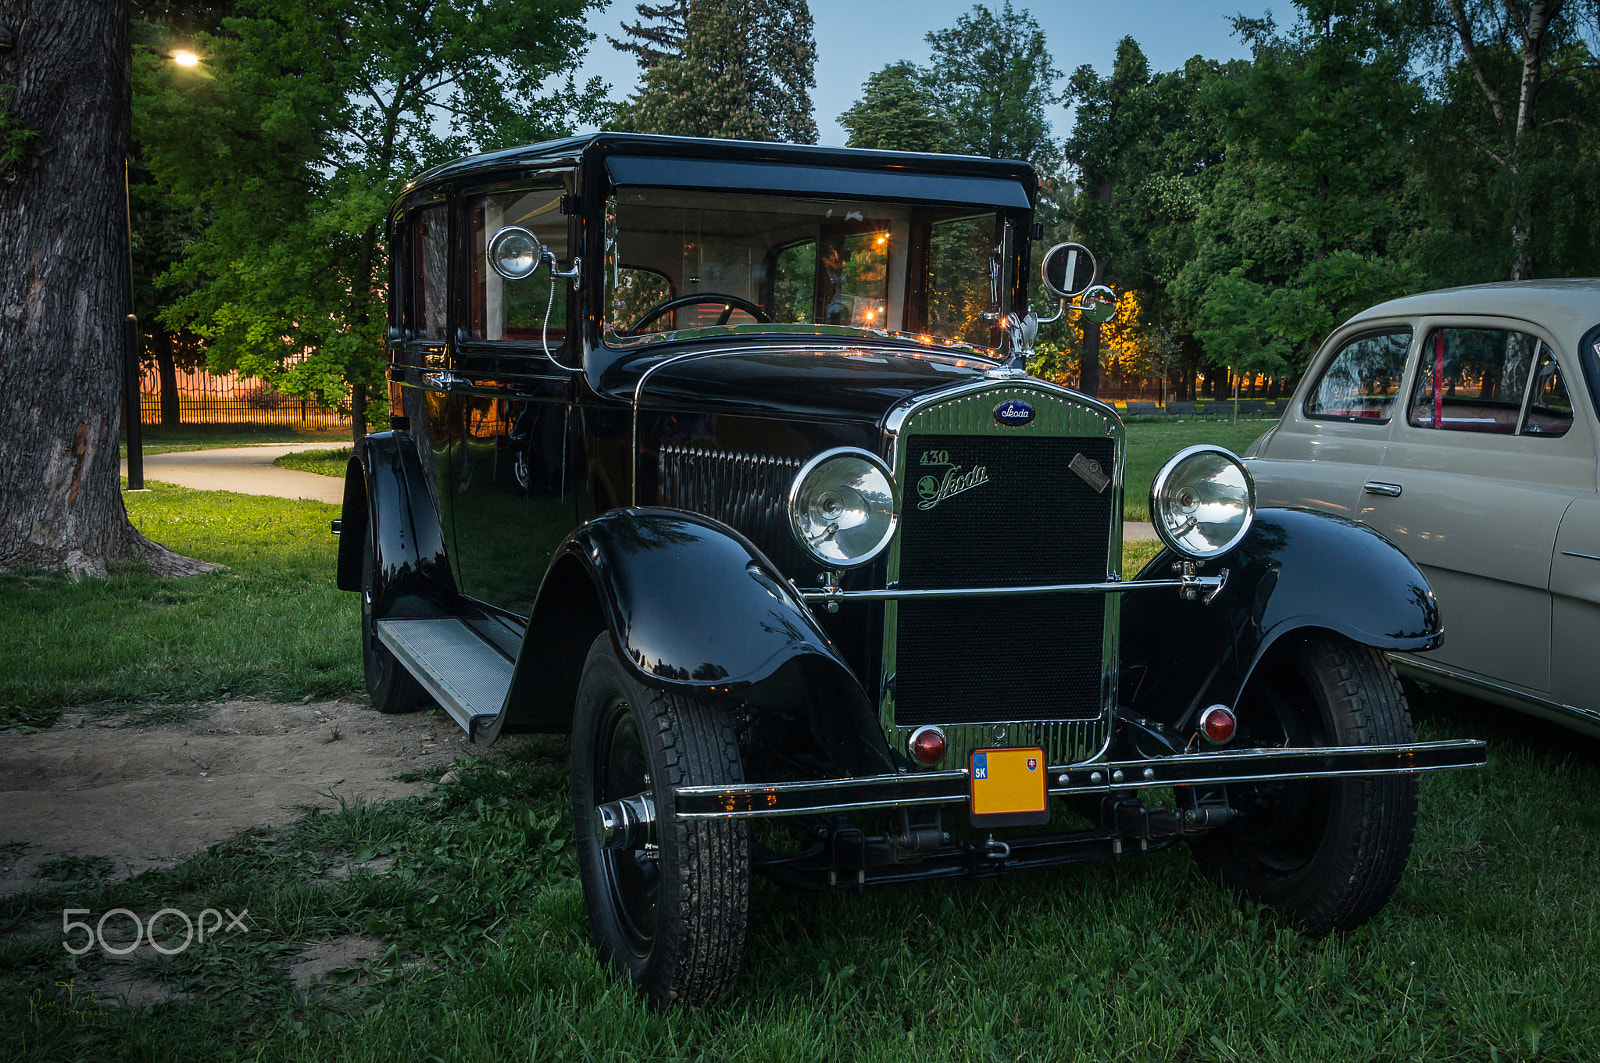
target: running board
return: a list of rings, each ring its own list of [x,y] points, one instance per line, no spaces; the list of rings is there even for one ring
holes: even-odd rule
[[[512,680],[514,663],[457,618],[379,620],[374,625],[378,638],[475,742],[478,732],[499,716]]]

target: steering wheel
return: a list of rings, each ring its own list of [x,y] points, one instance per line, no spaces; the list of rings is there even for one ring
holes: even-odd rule
[[[638,335],[649,324],[668,313],[683,307],[706,303],[723,304],[726,308],[715,323],[719,326],[727,324],[733,310],[738,309],[747,313],[761,323],[770,323],[773,318],[758,304],[733,295],[706,292],[689,294],[664,301],[651,308],[624,334]]]

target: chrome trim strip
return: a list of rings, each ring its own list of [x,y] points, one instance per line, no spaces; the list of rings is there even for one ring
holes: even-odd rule
[[[1600,735],[1600,712],[1546,699],[1476,675],[1459,671],[1430,661],[1424,661],[1411,654],[1390,653],[1389,658],[1402,675],[1437,684],[1485,700],[1570,725],[1574,719],[1588,726],[1588,733]]]
[[[1274,781],[1407,774],[1481,766],[1486,760],[1486,744],[1474,739],[1387,745],[1237,750],[1047,768],[1054,781],[1046,787],[1050,797],[1104,794],[1170,786],[1221,785]],[[684,820],[756,818],[965,802],[970,792],[967,768],[919,773],[727,786],[682,786],[674,788],[674,816]]]
[[[1567,556],[1600,561],[1600,556],[1579,552],[1563,550],[1561,552],[1563,556]]]
[[[832,589],[799,592],[801,598],[808,602],[884,601],[906,599],[945,599],[975,597],[1001,597],[1064,593],[1107,593],[1118,594],[1136,590],[1163,588],[1174,588],[1191,594],[1220,590],[1226,583],[1227,569],[1214,576],[1191,576],[1178,579],[1135,581],[1112,581],[1100,583],[1039,585],[1016,587],[863,590],[855,591]]]

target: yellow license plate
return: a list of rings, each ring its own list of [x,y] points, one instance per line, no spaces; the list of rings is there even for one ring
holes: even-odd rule
[[[1041,747],[978,750],[969,755],[971,798],[970,813],[973,824],[981,826],[1010,826],[1043,824],[1049,820],[1046,792],[1047,765]]]

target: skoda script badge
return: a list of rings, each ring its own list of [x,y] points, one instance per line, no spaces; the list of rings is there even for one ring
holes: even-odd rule
[[[1029,403],[1013,399],[1002,402],[995,407],[993,413],[995,418],[999,423],[1010,426],[1023,426],[1034,420],[1035,410]]]

